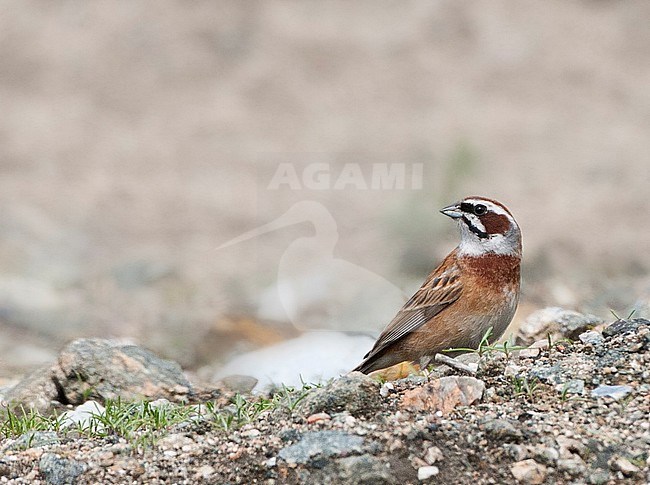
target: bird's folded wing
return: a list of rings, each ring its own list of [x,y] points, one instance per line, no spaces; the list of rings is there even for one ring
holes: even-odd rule
[[[400,310],[379,337],[373,348],[364,358],[369,359],[393,343],[416,330],[457,300],[462,292],[462,286],[459,276],[459,269],[455,264],[449,265],[443,264],[432,272],[422,286]]]

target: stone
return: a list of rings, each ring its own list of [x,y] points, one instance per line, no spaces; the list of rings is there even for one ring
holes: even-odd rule
[[[165,398],[175,402],[188,397],[191,386],[177,363],[162,359],[147,350],[135,345],[129,345],[103,339],[78,339],[69,344],[59,355],[58,365],[54,370],[53,380],[60,394],[59,399],[65,404],[80,404],[91,398],[103,401],[121,399],[129,401],[140,399],[150,399]]]
[[[380,386],[377,381],[359,372],[353,372],[335,380],[323,387],[311,390],[303,400],[297,405],[297,411],[305,415],[310,415],[322,412],[332,414],[346,411],[353,415],[362,415],[374,412],[381,407],[382,401],[379,391]]]
[[[535,378],[542,382],[554,385],[561,385],[565,382],[564,373],[564,369],[560,365],[556,364],[550,367],[535,367],[531,368],[528,375],[529,379]]]
[[[563,471],[573,476],[583,476],[587,468],[585,463],[582,458],[574,454],[571,458],[566,458],[557,460],[556,466],[558,470]]]
[[[387,467],[381,460],[371,455],[365,454],[358,456],[353,456],[341,458],[336,461],[336,483],[342,483],[354,485],[389,484],[393,484],[397,483]]]
[[[535,358],[539,356],[541,352],[542,351],[538,348],[533,348],[529,347],[521,350],[518,353],[519,358],[525,359],[526,358]]]
[[[59,485],[74,483],[79,476],[85,472],[87,465],[77,461],[64,458],[54,453],[44,453],[39,460],[39,469],[48,484]]]
[[[584,394],[585,381],[581,379],[572,379],[560,384],[556,384],[555,388],[558,392],[568,394]]]
[[[587,314],[582,314],[577,312],[556,307],[549,307],[537,311],[530,315],[521,325],[517,338],[517,343],[529,344],[537,340],[544,339],[550,334],[553,342],[565,337],[575,341],[579,335],[602,323],[603,320],[595,316]]]
[[[627,477],[634,475],[640,471],[639,467],[631,463],[627,458],[623,457],[614,457],[611,461],[610,467],[614,470],[622,472]]]
[[[219,381],[223,386],[232,391],[238,393],[242,394],[246,394],[251,393],[257,384],[258,383],[258,379],[254,377],[245,375],[231,375],[223,378]]]
[[[430,478],[439,474],[439,468],[435,466],[424,466],[418,468],[418,480],[422,481]]]
[[[362,437],[339,431],[317,431],[303,434],[301,439],[296,443],[280,450],[278,457],[290,464],[305,464],[317,457],[322,457],[327,458],[337,456],[343,456],[361,452],[361,447],[364,441]]]
[[[12,407],[23,408],[27,410],[33,409],[42,413],[45,413],[51,409],[53,401],[56,401],[58,394],[57,389],[52,379],[54,367],[44,367],[33,372],[27,376],[5,393],[4,400]]]
[[[586,449],[584,445],[578,440],[561,435],[556,437],[556,441],[559,447],[560,455],[563,458],[570,458],[575,452],[581,456],[586,454]]]
[[[58,362],[52,366],[44,367],[33,372],[4,393],[4,399],[14,408],[34,409],[42,413],[50,412],[56,404],[67,404],[79,405],[89,399],[104,401],[110,399],[115,400],[119,398],[129,401],[140,399],[164,398],[177,401],[186,399],[192,391],[191,385],[177,363],[162,359],[140,347],[102,339],[78,339],[69,344],[58,356]]]
[[[596,485],[603,485],[609,482],[610,476],[609,472],[601,469],[597,469],[588,476],[587,481],[589,484]]]
[[[523,437],[523,433],[515,424],[515,423],[505,419],[490,419],[483,422],[483,427],[487,437],[493,440],[505,442],[515,442],[520,441]]]
[[[445,415],[458,406],[466,406],[474,404],[480,400],[485,389],[485,383],[478,379],[472,377],[462,376],[450,376],[441,378],[430,382],[419,388],[409,390],[404,393],[400,401],[400,406],[408,410],[415,411],[439,411]]]
[[[424,460],[427,464],[432,465],[444,459],[444,456],[442,452],[439,447],[434,446],[430,446],[427,450],[424,456]]]
[[[551,466],[555,465],[560,457],[560,452],[555,448],[543,445],[537,445],[533,451],[535,459],[544,463]]]
[[[626,320],[620,319],[606,327],[603,331],[603,336],[608,337],[612,337],[618,335],[632,333],[636,332],[637,328],[641,325],[650,326],[650,320],[640,318],[636,319],[632,319]]]
[[[509,362],[504,369],[503,373],[505,377],[517,377],[521,375],[524,368],[523,366],[518,365],[511,362]]]
[[[329,414],[325,413],[318,413],[310,415],[307,419],[307,424],[311,424],[322,421],[327,421],[331,420],[331,416]]]
[[[104,414],[106,409],[99,403],[91,400],[84,403],[78,406],[73,411],[67,411],[61,415],[61,428],[67,428],[77,426],[83,429],[95,429],[100,430],[104,428],[103,424],[95,418]]]
[[[515,444],[511,444],[509,445],[505,445],[505,449],[508,455],[516,461],[521,461],[529,457],[529,453],[527,448],[523,446]]]
[[[216,469],[212,466],[208,465],[204,465],[200,467],[199,467],[197,471],[195,472],[194,477],[197,479],[207,480],[216,474]]]
[[[531,344],[530,344],[528,348],[547,349],[549,348],[549,343],[548,338],[543,338],[545,339],[541,339],[537,340]]]
[[[579,339],[582,343],[594,346],[598,346],[602,344],[604,340],[603,335],[600,333],[595,331],[589,330],[579,335]]]
[[[392,382],[386,382],[381,386],[380,391],[380,393],[381,397],[385,397],[384,398],[388,396],[390,392],[394,391],[394,386]]]
[[[617,400],[621,399],[625,397],[633,391],[633,387],[626,385],[600,385],[595,389],[591,391],[591,396],[596,398],[601,397],[608,397]]]
[[[510,469],[512,474],[517,481],[521,483],[536,485],[537,484],[542,484],[545,480],[547,471],[545,466],[538,463],[532,459],[525,459],[527,460],[520,461],[513,464]]]
[[[5,448],[8,450],[23,450],[31,448],[35,448],[49,445],[59,443],[60,439],[56,432],[50,431],[31,431],[21,435],[12,443]]]
[[[255,428],[251,428],[243,431],[240,433],[242,437],[248,438],[252,438],[257,437],[261,435],[261,431],[260,430]]]

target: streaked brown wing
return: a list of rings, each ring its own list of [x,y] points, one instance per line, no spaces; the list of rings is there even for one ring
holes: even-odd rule
[[[442,311],[458,299],[462,292],[462,286],[459,276],[459,267],[451,261],[455,260],[453,252],[437,269],[432,272],[422,286],[400,310],[379,337],[373,348],[363,359],[369,359],[408,334],[413,332]]]

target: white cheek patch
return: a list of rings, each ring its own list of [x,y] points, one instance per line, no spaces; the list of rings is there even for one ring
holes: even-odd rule
[[[484,233],[486,232],[485,226],[483,224],[479,218],[479,217],[473,214],[465,214],[464,216],[470,223],[473,226],[480,231]]]

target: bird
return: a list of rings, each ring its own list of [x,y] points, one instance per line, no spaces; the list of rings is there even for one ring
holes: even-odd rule
[[[499,339],[510,323],[518,304],[520,292],[520,266],[522,254],[521,231],[511,212],[504,204],[486,197],[471,196],[443,208],[440,212],[456,221],[460,231],[460,242],[428,276],[420,288],[403,306],[382,332],[369,352],[354,370],[366,374],[407,361],[417,362],[430,360],[438,353],[448,349],[477,348],[485,335],[491,329],[491,340]]]

